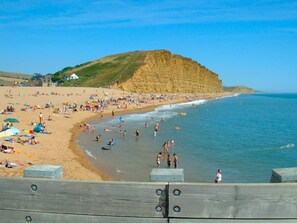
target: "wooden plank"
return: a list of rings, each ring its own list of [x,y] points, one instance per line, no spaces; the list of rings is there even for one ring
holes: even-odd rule
[[[38,222],[39,223],[61,223],[59,222],[68,223],[168,223],[168,220],[165,218],[144,218],[122,217],[114,217],[102,216],[80,215],[63,214],[47,213],[23,211],[0,210],[1,222],[10,223]]]
[[[297,219],[297,184],[290,183],[282,184],[208,184],[174,183],[169,183],[169,217],[178,218],[189,218],[232,219]]]
[[[5,178],[0,178],[1,191],[0,189],[0,210],[13,210],[54,213],[66,213],[70,214],[115,216],[148,217],[162,217],[166,214],[165,205],[165,198],[164,191],[161,196],[156,194],[157,190],[165,191],[165,187],[164,183],[136,183],[114,182],[77,181],[68,181],[48,179],[26,178]]]
[[[296,219],[247,219],[249,220],[244,219],[238,220],[240,219],[169,219],[169,223],[295,223],[296,221]]]

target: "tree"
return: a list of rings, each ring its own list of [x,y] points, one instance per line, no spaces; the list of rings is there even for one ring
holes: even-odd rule
[[[31,78],[30,80],[31,84],[35,85],[36,86],[42,86],[44,75],[43,75],[39,73],[34,73]]]
[[[38,80],[42,80],[44,77],[45,76],[39,73],[34,73],[31,78],[31,81]]]

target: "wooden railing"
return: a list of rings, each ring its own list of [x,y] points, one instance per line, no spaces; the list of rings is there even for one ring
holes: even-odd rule
[[[201,223],[211,222],[224,223],[231,222],[236,223],[259,222],[297,222],[297,185],[293,183],[273,184],[209,184],[189,183],[115,182],[75,181],[31,178],[14,178],[0,177],[0,222],[7,223],[30,222],[46,223],[51,222],[92,223],[103,222],[156,223],[175,222],[192,223],[196,222]]]

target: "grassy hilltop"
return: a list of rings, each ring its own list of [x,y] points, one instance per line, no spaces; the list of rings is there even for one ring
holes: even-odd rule
[[[95,87],[106,87],[115,83],[119,83],[128,80],[134,73],[137,68],[143,65],[145,56],[145,51],[136,51],[134,52],[126,53],[109,56],[93,61],[78,65],[74,67],[67,67],[62,70],[55,73],[52,79],[55,81],[59,80],[63,80],[65,75],[74,73],[79,76],[79,79],[64,82],[63,86],[72,86]]]
[[[228,87],[224,86],[223,88],[225,92],[240,93],[250,94],[254,93],[254,90],[251,88],[244,86],[232,86]]]
[[[72,67],[67,67],[62,70],[57,72],[51,77],[54,82],[60,81],[64,82],[63,86],[101,87],[106,87],[110,86],[128,91],[143,93],[213,93],[222,92],[222,83],[217,74],[193,60],[182,56],[173,54],[167,50],[153,50],[149,51],[137,51],[108,56],[103,58]],[[65,80],[64,77],[74,73],[80,78],[73,80]]]

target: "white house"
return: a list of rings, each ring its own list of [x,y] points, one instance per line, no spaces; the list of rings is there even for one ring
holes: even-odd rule
[[[79,79],[79,77],[74,73],[69,76],[69,80]]]
[[[70,75],[65,75],[64,78],[64,80],[72,80],[79,79],[79,77],[74,73]]]

